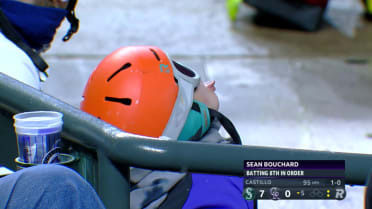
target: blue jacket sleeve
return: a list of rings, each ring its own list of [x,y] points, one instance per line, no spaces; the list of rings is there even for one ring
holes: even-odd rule
[[[229,176],[216,175],[202,174],[192,174],[192,184],[190,192],[188,197],[182,209],[208,208],[219,209],[254,209],[254,201],[248,201],[243,198],[243,179],[239,177]]]

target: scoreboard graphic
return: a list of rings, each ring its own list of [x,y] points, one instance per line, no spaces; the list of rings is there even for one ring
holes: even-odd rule
[[[327,199],[340,200],[344,199],[346,195],[345,184],[345,160],[280,160],[244,160],[244,186],[243,197],[248,200],[261,199],[279,200],[302,199]]]

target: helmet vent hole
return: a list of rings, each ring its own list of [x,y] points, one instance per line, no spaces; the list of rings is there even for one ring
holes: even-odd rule
[[[120,103],[126,105],[131,105],[132,100],[129,98],[123,98],[109,97],[105,97],[105,101]]]
[[[150,50],[154,55],[158,61],[161,61],[159,56],[154,49],[150,48]]]
[[[127,63],[125,64],[119,69],[110,76],[107,80],[107,82],[108,82],[119,73],[124,70],[130,67],[131,67],[131,63]]]

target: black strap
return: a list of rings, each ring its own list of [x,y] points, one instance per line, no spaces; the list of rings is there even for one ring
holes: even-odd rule
[[[170,190],[166,199],[159,207],[159,209],[181,209],[185,203],[188,198],[192,185],[192,176],[189,172],[181,181],[177,183],[175,187],[174,186],[172,190]]]
[[[77,0],[69,0],[68,4],[66,8],[67,11],[73,11],[74,10],[76,6]]]
[[[242,144],[240,137],[236,129],[231,121],[225,116],[221,113],[215,110],[208,108],[210,113],[210,116],[213,117],[217,118],[221,124],[225,129],[231,137],[232,138],[234,143],[237,144]]]
[[[38,69],[40,71],[45,73],[45,72],[49,66],[48,65],[40,56],[38,53],[37,53],[30,47],[24,42],[20,35],[14,28],[3,12],[1,8],[0,9],[0,28],[2,33],[10,40],[26,53],[30,58],[34,64]]]
[[[79,27],[79,20],[75,15],[75,11],[74,11],[77,1],[78,0],[69,0],[69,2],[66,9],[68,12],[66,16],[66,17],[70,23],[70,28],[66,34],[63,38],[62,40],[65,42],[69,40],[72,36],[72,35],[78,31]]]
[[[189,139],[187,140],[192,141],[200,141],[202,137],[202,127],[200,127],[197,132],[196,132],[194,136],[193,136]],[[201,112],[199,104],[198,105],[195,101],[194,103],[193,101],[191,109],[199,113]]]
[[[191,109],[196,111],[200,113],[201,111],[199,105],[195,102],[193,102],[192,105]]]

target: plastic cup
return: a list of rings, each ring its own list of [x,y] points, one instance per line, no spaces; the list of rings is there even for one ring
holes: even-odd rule
[[[17,114],[13,116],[14,120],[14,125],[17,138],[19,161],[23,163],[39,164],[54,163],[58,163],[58,156],[60,151],[61,139],[60,133],[61,133],[63,122],[62,120],[63,114],[58,112],[50,111],[37,111],[33,112],[26,112]]]

